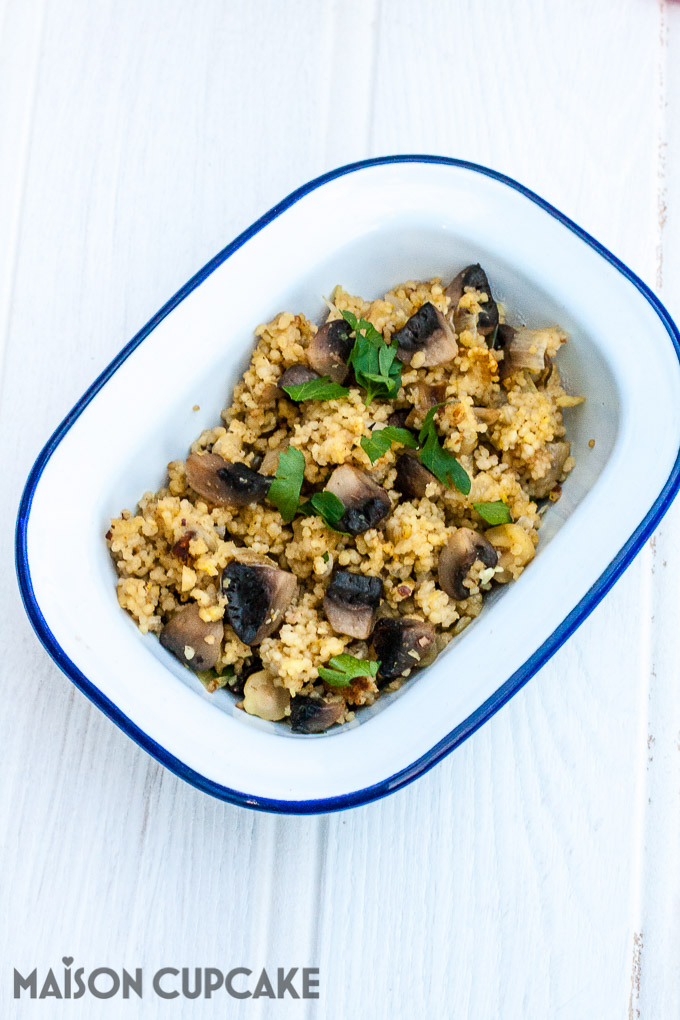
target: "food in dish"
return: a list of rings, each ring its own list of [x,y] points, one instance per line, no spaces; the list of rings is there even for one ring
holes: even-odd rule
[[[480,265],[469,265],[446,286],[441,279],[403,283],[372,303],[336,287],[328,301],[328,320],[318,327],[303,315],[284,312],[256,330],[257,346],[219,426],[203,431],[185,458],[169,464],[167,484],[112,521],[106,537],[118,574],[118,600],[144,633],[157,633],[163,646],[200,677],[208,690],[230,689],[248,714],[289,724],[296,733],[318,733],[353,719],[353,714],[430,663],[481,611],[484,598],[495,586],[515,581],[534,557],[543,508],[560,497],[561,485],[574,466],[562,412],[582,400],[565,392],[555,360],[568,335],[557,326],[536,329],[511,323]]]

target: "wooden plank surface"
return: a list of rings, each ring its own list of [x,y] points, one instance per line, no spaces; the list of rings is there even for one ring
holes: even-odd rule
[[[420,0],[287,1],[65,0],[2,0],[0,12],[0,299],[3,567],[1,696],[4,772],[1,794],[0,1015],[16,1017],[252,1017],[469,1017],[475,1020],[607,1020],[624,1017],[664,1020],[679,1016],[680,689],[677,644],[678,509],[591,618],[522,692],[456,753],[410,788],[373,805],[319,819],[257,815],[210,800],[169,775],[98,713],[51,664],[28,626],[13,579],[11,527],[23,481],[42,442],[101,368],[179,285],[235,234],[295,186],[340,163],[385,152],[433,152],[473,159],[517,177],[575,218],[660,291],[677,317],[680,264],[680,6],[653,0],[515,0]],[[57,967],[65,954],[84,967],[319,966],[320,1001],[213,1000],[12,1003],[11,970]]]

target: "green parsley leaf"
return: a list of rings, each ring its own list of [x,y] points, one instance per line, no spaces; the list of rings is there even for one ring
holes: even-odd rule
[[[328,376],[317,378],[298,384],[292,384],[282,387],[295,403],[310,400],[326,400],[337,399],[348,395],[349,390],[338,383],[332,382]]]
[[[513,519],[507,505],[501,500],[491,502],[480,502],[472,504],[477,513],[488,523],[493,526],[499,525],[507,523],[511,523]]]
[[[332,668],[318,667],[318,674],[324,681],[333,686],[349,686],[351,680],[360,677],[369,677],[374,678],[377,674],[380,663],[372,660],[362,660],[348,654],[341,654],[330,659],[329,666]]]
[[[418,453],[421,462],[444,484],[448,487],[454,486],[465,495],[469,494],[471,487],[471,482],[467,473],[454,456],[442,447],[434,423],[434,415],[436,411],[442,404],[440,403],[431,408],[427,413],[419,434],[419,440],[422,446]]]
[[[322,555],[322,558],[325,563],[329,563],[329,554],[326,550]]]
[[[283,519],[286,523],[291,522],[298,508],[299,498],[304,476],[305,462],[304,455],[292,445],[280,452],[276,474],[268,493],[268,500],[274,504],[280,512]]]
[[[342,311],[342,315],[354,331],[355,337],[354,345],[348,359],[348,364],[353,366],[357,383],[366,390],[365,404],[368,406],[376,396],[391,399],[397,396],[401,387],[401,364],[396,358],[397,347],[386,343],[379,331],[369,322],[363,318],[358,320],[352,312]]]
[[[360,445],[373,464],[390,449],[392,442],[400,443],[402,445],[414,448],[418,445],[416,440],[409,430],[392,426],[385,426],[385,428],[372,430],[369,436],[361,437]]]
[[[341,500],[334,494],[325,490],[313,494],[310,499],[299,505],[298,509],[302,514],[320,516],[330,527],[336,530],[335,525],[345,513],[345,507]]]

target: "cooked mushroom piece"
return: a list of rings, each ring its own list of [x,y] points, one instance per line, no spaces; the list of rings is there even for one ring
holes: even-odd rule
[[[493,297],[486,273],[479,264],[472,264],[463,269],[452,281],[445,293],[450,298],[452,309],[456,308],[467,288],[473,288],[482,294],[487,294],[487,301],[482,304],[477,323],[478,332],[484,336],[491,334],[499,323],[498,309]]]
[[[290,694],[286,688],[275,685],[273,676],[265,670],[250,674],[244,685],[244,695],[241,707],[249,714],[270,721],[279,721],[285,717],[290,703]]]
[[[320,696],[310,695],[298,695],[290,700],[290,719],[293,732],[310,734],[324,732],[341,718],[345,710],[345,705],[342,700],[330,701]]]
[[[396,410],[390,414],[387,420],[387,425],[400,428],[408,428],[406,423],[412,411],[411,406],[406,408],[401,408]]]
[[[399,677],[408,676],[413,670],[421,667],[435,640],[435,632],[431,625],[420,620],[407,618],[383,618],[376,624],[371,641],[372,657],[380,662],[377,680],[379,686]]]
[[[376,526],[390,512],[391,504],[387,492],[371,478],[370,474],[350,465],[346,464],[335,469],[331,475],[325,489],[337,496],[345,506],[345,512],[336,525],[338,529],[356,535]]]
[[[429,484],[434,483],[441,488],[436,476],[423,465],[413,453],[404,453],[398,456],[396,463],[396,478],[394,484],[396,489],[409,499],[424,497]]]
[[[338,570],[326,590],[323,605],[326,616],[335,632],[363,640],[370,635],[375,619],[376,611],[380,603],[383,591],[383,582],[379,577]]]
[[[179,608],[169,619],[164,626],[159,637],[161,645],[169,651],[185,665],[195,672],[202,672],[213,668],[218,660],[224,629],[222,621],[206,622],[201,618],[199,605],[193,602]]]
[[[499,324],[494,336],[490,340],[490,348],[493,350],[504,351],[506,347],[510,346],[517,330],[507,323]]]
[[[512,335],[506,333],[503,349],[504,357],[500,364],[500,374],[503,379],[520,370],[527,370],[533,373],[545,371],[545,363],[547,336],[545,330],[531,330],[523,327],[511,329]]]
[[[470,591],[464,583],[474,563],[478,560],[486,567],[496,567],[498,560],[498,553],[491,543],[480,533],[469,528],[461,527],[455,531],[442,551],[439,558],[438,573],[440,587],[454,600],[464,600],[470,596]]]
[[[307,350],[308,359],[312,368],[322,376],[329,376],[333,382],[344,383],[349,373],[349,368],[346,363],[353,346],[350,326],[343,318],[324,323],[312,339]]]
[[[271,562],[244,562],[234,559],[222,571],[221,590],[227,601],[226,616],[237,636],[247,645],[256,645],[276,631],[282,623],[284,613],[297,593],[297,580],[294,574],[282,570]]]
[[[278,389],[285,393],[284,386],[295,386],[320,378],[318,373],[303,365],[296,364],[284,371],[278,381]],[[288,399],[293,400],[292,396],[286,393]]]
[[[431,302],[427,302],[410,317],[404,326],[393,335],[392,339],[398,342],[397,359],[409,365],[417,352],[422,352],[424,356],[421,367],[432,367],[452,361],[456,357],[458,349],[454,331],[443,315]]]
[[[565,440],[546,444],[544,449],[549,454],[550,463],[546,473],[543,477],[536,479],[530,478],[524,484],[525,489],[530,496],[538,499],[547,497],[552,490],[559,481],[566,461],[570,454],[571,444]]]
[[[272,480],[242,463],[230,463],[215,453],[201,454],[194,453],[188,457],[185,463],[187,482],[198,494],[217,506],[240,507],[253,503],[261,502],[267,495]]]
[[[444,402],[446,398],[447,382],[432,384],[433,383],[418,382],[414,388],[414,405],[417,410],[421,412],[426,412],[436,405]]]

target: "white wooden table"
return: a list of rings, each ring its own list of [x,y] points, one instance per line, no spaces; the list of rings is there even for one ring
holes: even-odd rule
[[[659,292],[673,314],[680,317],[680,4],[654,0],[208,0],[0,0],[0,298],[2,487],[2,781],[0,791],[0,1017],[186,1017],[471,1018],[475,1020],[675,1020],[680,1014],[680,669],[677,507],[605,601],[552,661],[484,728],[427,776],[391,798],[353,811],[319,818],[274,817],[238,809],[201,795],[151,760],[80,695],[44,654],[21,609],[12,564],[13,521],[21,488],[40,445],[97,373],[176,288],[239,231],[298,184],[343,162],[389,152],[431,152],[459,156],[503,170],[545,196],[605,243]],[[12,969],[60,967],[65,954],[87,969],[177,966],[320,967],[320,1000],[208,1000],[12,1001]]]

